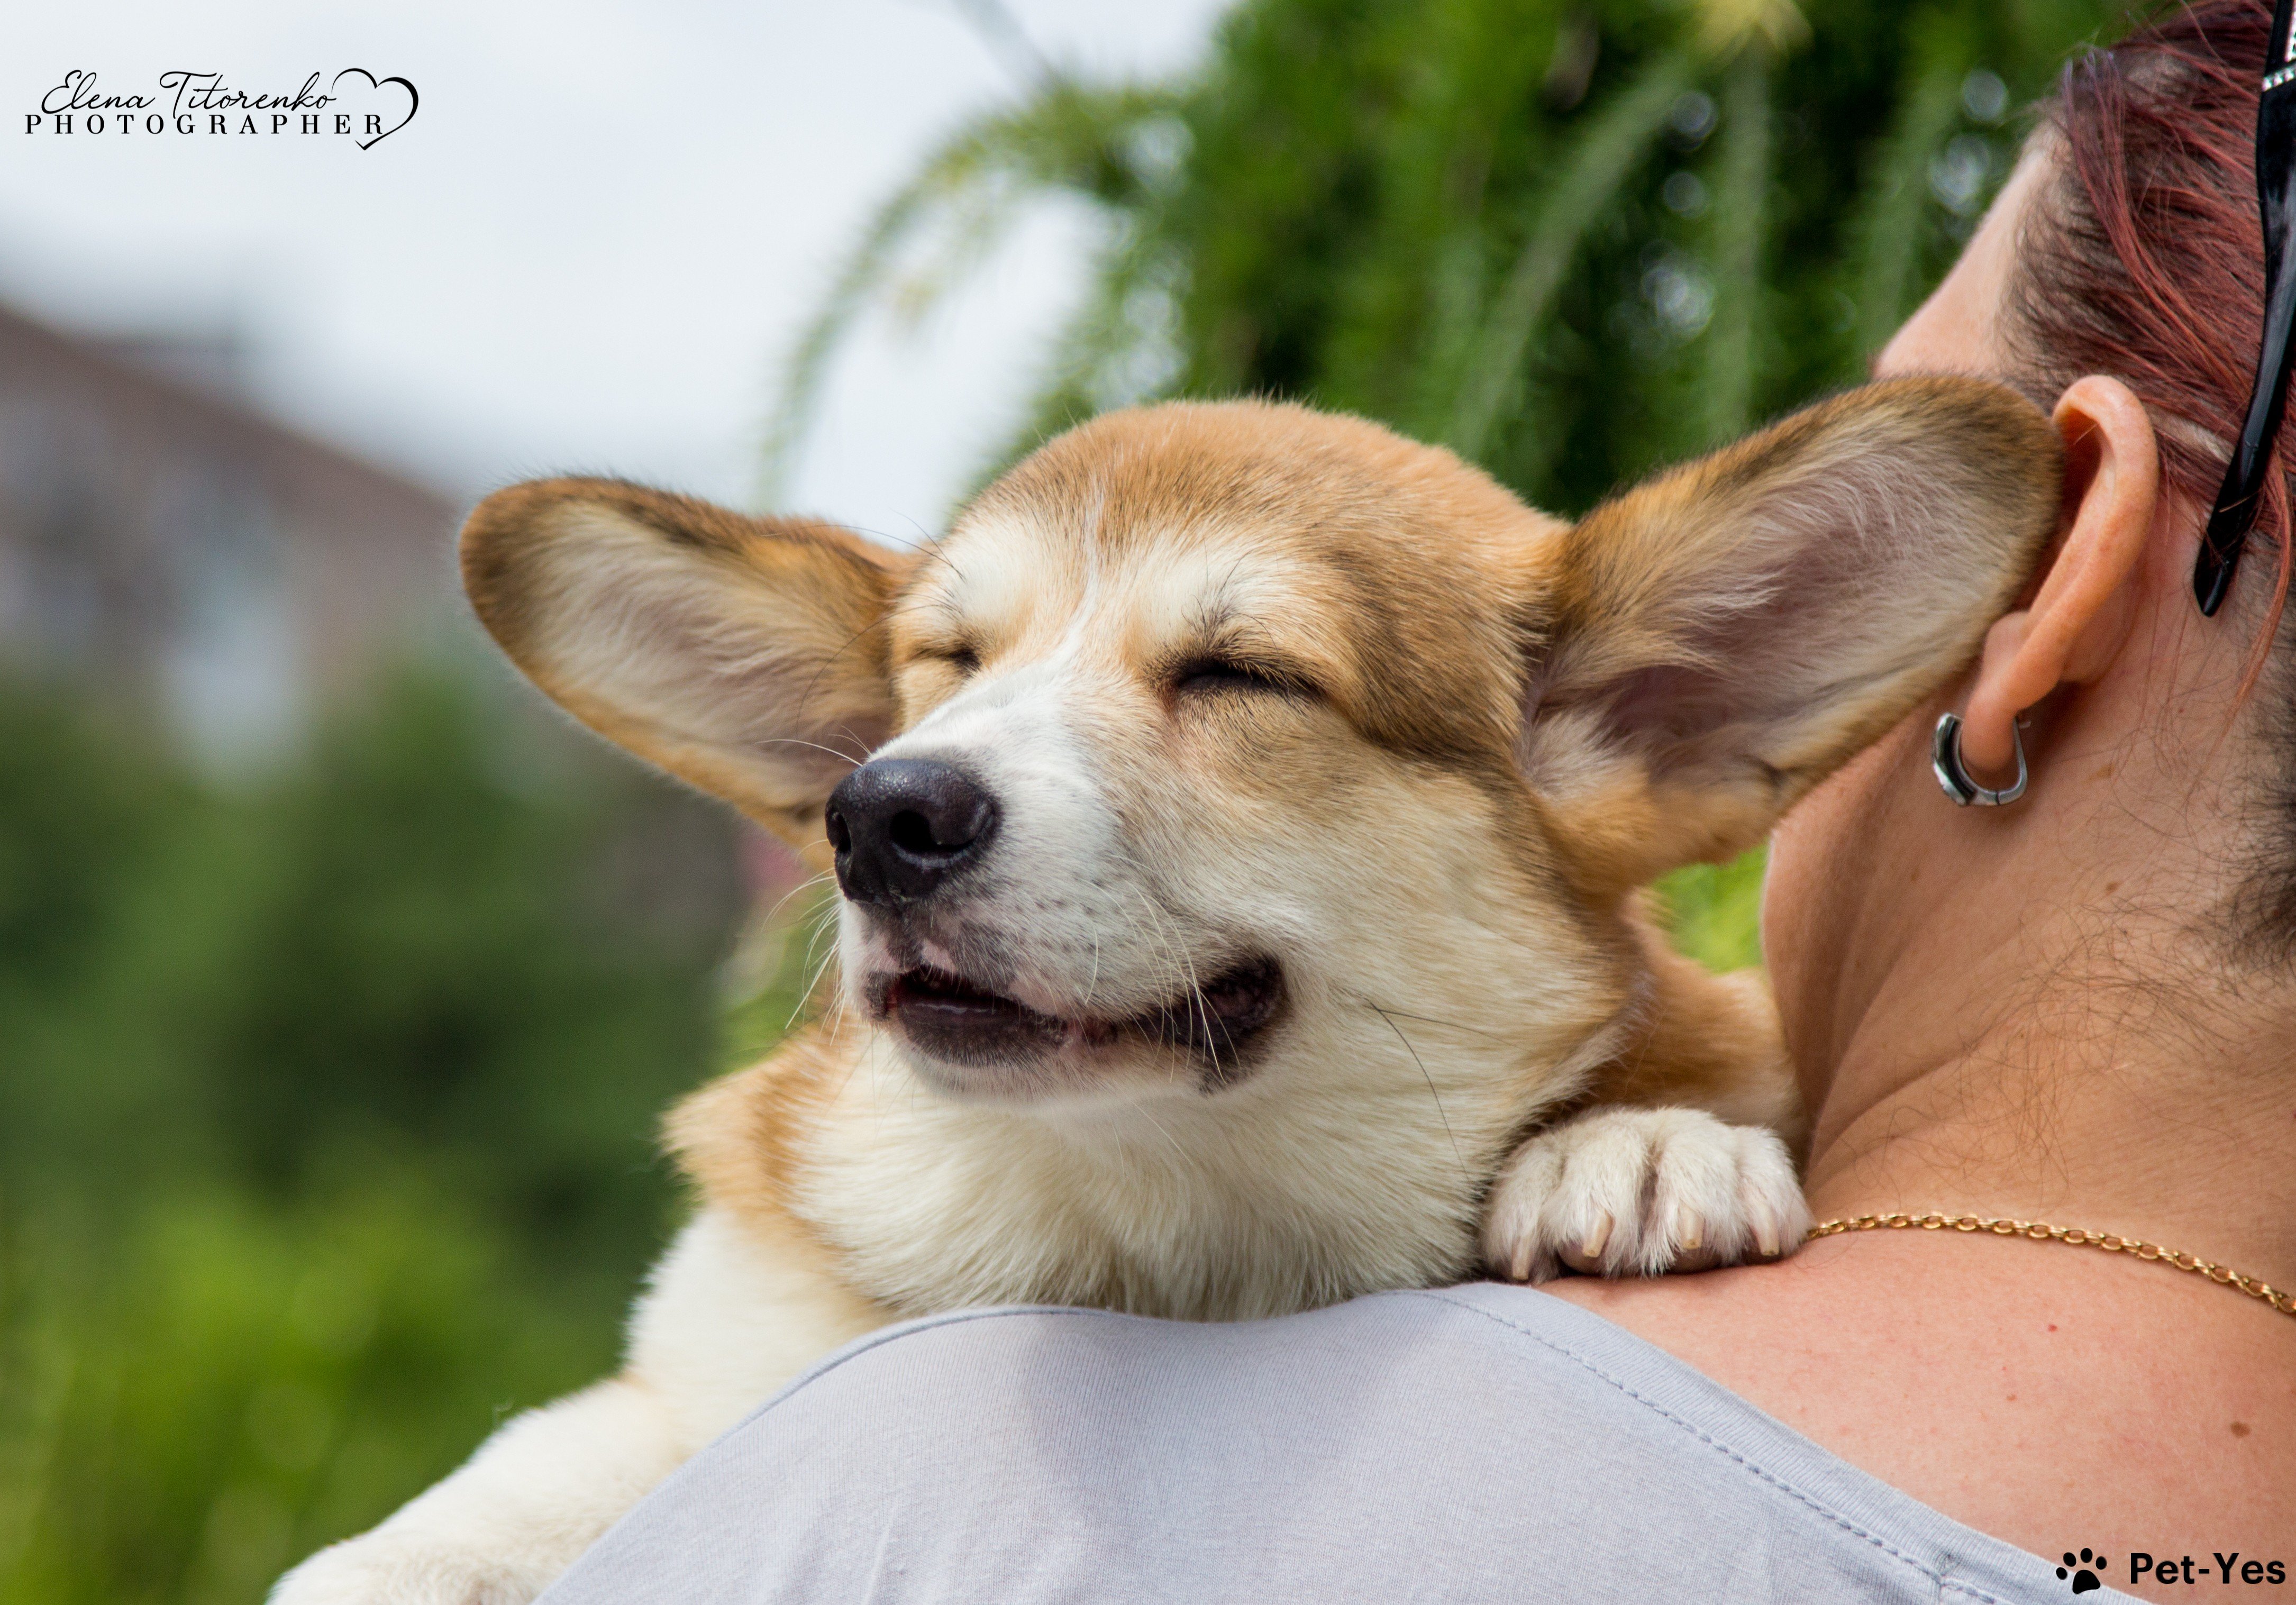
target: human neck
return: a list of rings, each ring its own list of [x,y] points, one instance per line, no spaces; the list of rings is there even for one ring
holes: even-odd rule
[[[2296,1290],[2296,1122],[2288,1095],[2266,1096],[2252,1071],[2218,1086],[2144,1052],[2012,1069],[2016,1060],[1981,1042],[1969,1055],[1932,1067],[1866,1103],[1812,1159],[1808,1192],[1819,1220],[1903,1211],[2032,1220],[2136,1238],[2201,1256],[2287,1290]]]
[[[1833,1070],[1817,1101],[1807,1185],[1817,1218],[1923,1209],[2033,1220],[2138,1237],[2211,1259],[2285,1289],[2296,1287],[2296,994],[2284,977],[2229,978],[2218,936],[2195,928],[2215,895],[2202,848],[2155,835],[2125,878],[2083,868],[2074,843],[2112,825],[2061,783],[2057,807],[2019,823],[2029,840],[1966,856],[1970,864],[1868,934],[1890,953],[1861,955],[1867,983],[1855,1014],[1841,1022]],[[2068,865],[2046,884],[2018,877],[2013,864]],[[2058,748],[2067,768],[2095,761],[2075,744]],[[2032,849],[2053,834],[2065,838],[2063,854]]]
[[[2296,975],[2242,965],[2228,908],[2258,883],[2259,766],[2282,740],[2265,704],[2277,679],[2250,699],[2238,694],[2252,629],[2198,629],[2184,585],[2187,557],[2153,576],[2120,650],[2089,683],[2066,685],[2029,711],[2033,784],[2025,799],[2007,808],[1950,807],[1931,775],[1930,727],[1968,688],[1950,687],[1847,768],[1808,815],[1782,825],[1772,868],[1784,895],[1767,908],[1783,1016],[1813,1118],[1808,1188],[1817,1217],[1922,1208],[2046,1221],[2161,1241],[2284,1286],[2296,1286]]]

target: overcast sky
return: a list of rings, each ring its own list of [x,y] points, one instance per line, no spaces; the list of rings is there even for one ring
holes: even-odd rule
[[[741,504],[753,496],[758,441],[778,359],[870,209],[964,116],[1021,93],[1021,80],[949,0],[568,1],[547,6],[440,0],[319,6],[283,0],[108,0],[102,6],[14,6],[0,73],[0,296],[64,325],[111,332],[237,324],[251,345],[259,395],[278,415],[468,492],[561,469],[618,472]],[[801,464],[792,500],[898,538],[934,528],[972,471],[1010,427],[1047,339],[1079,291],[1089,221],[1055,209],[1032,222],[963,301],[911,340],[874,329],[842,363]],[[26,119],[70,70],[95,71],[101,93],[159,94],[162,72],[219,72],[233,87],[283,93],[348,66],[411,79],[422,95],[414,119],[365,151],[336,136],[26,132]],[[1168,76],[1198,62],[1223,0],[1011,0],[1009,8],[1046,53],[1096,76]]]

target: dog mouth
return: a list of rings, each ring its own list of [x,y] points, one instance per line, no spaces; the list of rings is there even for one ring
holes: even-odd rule
[[[933,1057],[963,1065],[990,1065],[1059,1052],[1104,1050],[1126,1042],[1150,1043],[1186,1052],[1201,1062],[1208,1086],[1227,1085],[1247,1071],[1246,1051],[1280,1016],[1285,995],[1282,968],[1272,958],[1258,957],[1235,964],[1154,1008],[1129,1017],[1064,1017],[1045,1013],[961,976],[924,964],[895,973],[882,981],[875,998],[879,1016]]]

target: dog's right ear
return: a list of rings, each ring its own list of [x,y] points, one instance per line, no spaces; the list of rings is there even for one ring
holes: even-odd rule
[[[890,734],[895,718],[883,620],[911,561],[831,525],[799,520],[750,518],[689,498],[608,479],[557,479],[517,485],[490,495],[473,511],[460,538],[463,585],[479,618],[499,645],[535,684],[586,725],[692,784],[732,801],[748,815],[802,847],[822,834],[822,806],[832,787]]]
[[[1693,859],[1726,857],[1758,841],[1788,807],[1962,671],[2033,570],[2059,520],[2062,452],[2047,415],[2016,392],[1977,379],[1935,377],[1882,381],[1834,397],[1705,458],[1653,478],[1603,504],[1554,543],[1534,548],[1536,649],[1519,755],[1528,778],[1548,799],[1583,885],[1620,891]]]

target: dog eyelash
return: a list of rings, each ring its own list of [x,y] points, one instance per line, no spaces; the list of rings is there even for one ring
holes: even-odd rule
[[[1208,693],[1235,692],[1283,695],[1312,694],[1312,688],[1301,680],[1265,667],[1222,658],[1209,657],[1190,660],[1174,672],[1170,683],[1175,694]]]
[[[977,650],[968,644],[959,644],[942,651],[935,651],[926,654],[947,663],[961,675],[970,676],[980,667],[980,659]]]

